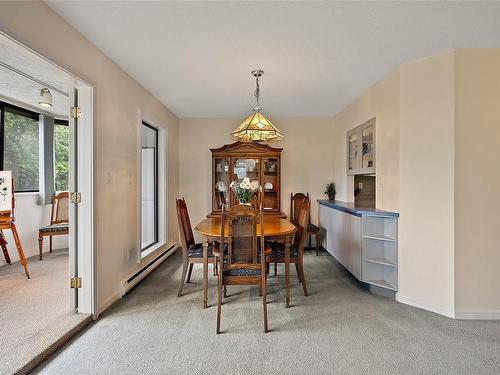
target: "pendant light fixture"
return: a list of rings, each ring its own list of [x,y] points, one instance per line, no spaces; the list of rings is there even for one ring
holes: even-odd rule
[[[39,105],[43,107],[52,107],[52,95],[49,90],[48,88],[42,88],[40,91],[40,96]]]
[[[231,133],[233,138],[233,139],[246,142],[256,141],[258,142],[262,141],[279,140],[285,139],[283,135],[261,111],[262,109],[259,104],[260,92],[259,78],[263,75],[264,71],[259,69],[258,70],[254,70],[250,73],[256,78],[256,89],[254,93],[256,100],[256,106],[253,110],[254,112],[249,116]]]

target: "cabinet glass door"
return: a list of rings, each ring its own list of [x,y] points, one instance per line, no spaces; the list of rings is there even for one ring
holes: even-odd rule
[[[263,161],[263,178],[262,182],[263,194],[263,203],[262,201],[264,211],[279,211],[279,170],[279,158],[264,158]]]
[[[358,136],[357,132],[352,134],[348,135],[348,172],[356,172],[358,168]]]
[[[245,178],[249,178],[251,182],[256,180],[260,183],[260,162],[259,158],[242,158],[240,159],[234,159],[233,170],[233,179],[238,182],[240,182]],[[235,199],[234,203],[237,204],[236,199]]]
[[[249,178],[251,181],[256,180],[260,182],[260,167],[258,158],[247,158],[243,159],[235,159],[234,163],[234,167],[233,174],[235,180],[241,182],[245,178]]]
[[[223,204],[229,203],[228,195],[229,193],[229,158],[214,158],[214,168],[215,178],[212,180],[215,181],[214,192],[214,208],[217,210],[221,210]]]
[[[374,169],[375,165],[374,164],[374,129],[373,125],[367,127],[362,130],[362,155],[361,162],[362,166],[361,167],[364,172]]]

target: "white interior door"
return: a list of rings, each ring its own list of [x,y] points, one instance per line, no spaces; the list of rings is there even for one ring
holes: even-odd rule
[[[69,208],[69,278],[78,277],[78,208],[78,204],[70,203]],[[69,182],[68,186],[70,192],[77,192],[78,182],[78,170],[77,172],[78,161],[77,157],[78,153],[78,119],[71,116],[69,116],[69,147]],[[78,289],[71,289],[70,298],[70,305],[71,311],[78,311]],[[70,105],[78,108],[78,92],[76,88],[70,93]]]

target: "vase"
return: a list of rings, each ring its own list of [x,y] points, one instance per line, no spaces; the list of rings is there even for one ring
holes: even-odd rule
[[[329,195],[328,199],[329,197],[329,200],[335,201],[335,195]]]

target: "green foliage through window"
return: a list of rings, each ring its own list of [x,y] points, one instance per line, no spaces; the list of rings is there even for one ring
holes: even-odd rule
[[[15,191],[38,191],[39,187],[39,131],[38,120],[18,113],[7,108],[4,113],[4,159],[3,170],[12,170],[15,184]]]
[[[0,102],[0,114],[3,118],[3,156],[0,152],[3,157],[3,163],[0,167],[4,170],[12,170],[16,192],[39,191],[39,156],[40,152],[39,145],[39,114]],[[56,120],[54,127],[54,182],[56,191],[67,191],[69,187],[69,127],[67,121]]]
[[[56,191],[68,191],[69,187],[68,181],[69,175],[69,126],[56,124],[54,128],[55,150],[55,187]]]

